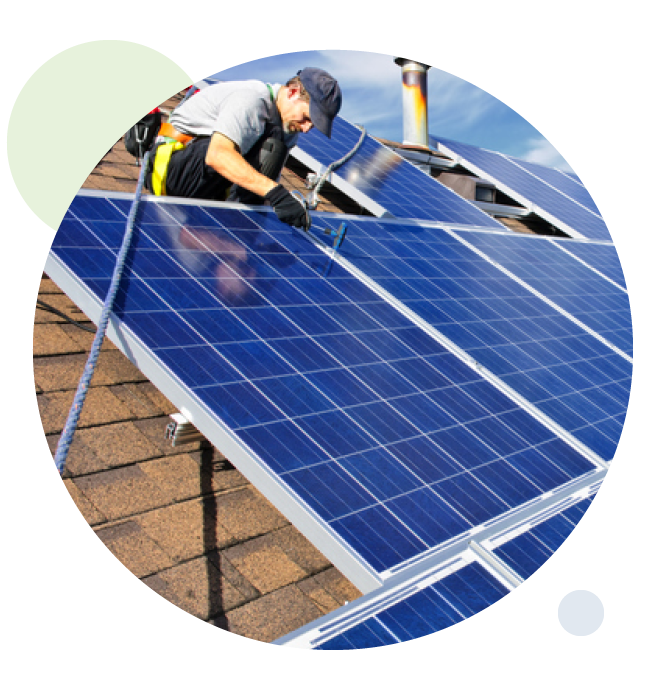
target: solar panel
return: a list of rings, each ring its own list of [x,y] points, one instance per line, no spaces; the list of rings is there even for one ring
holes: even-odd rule
[[[612,460],[623,425],[629,394],[632,370],[630,358],[576,319],[472,249],[457,237],[439,227],[372,219],[353,222],[341,251],[344,258],[390,294],[442,337],[467,353],[474,363],[485,368],[604,460]],[[624,294],[595,274],[590,281],[598,289],[607,284],[617,299]],[[509,236],[484,233],[485,239],[506,246]],[[589,270],[581,266],[573,271],[578,282],[588,276]],[[461,230],[459,238],[476,240],[479,234]],[[620,318],[613,313],[612,330],[619,330]],[[532,244],[552,246],[548,241],[538,240]],[[628,299],[619,299],[624,313]]]
[[[566,171],[562,171],[562,173],[576,182],[583,185],[583,184],[580,178],[575,173]]]
[[[547,181],[541,178],[539,169],[522,161],[511,158],[506,155],[443,138],[432,137],[437,141],[438,150],[455,158],[467,169],[495,184],[498,188],[572,237],[611,241],[609,232],[593,201],[581,184],[571,187],[572,178],[565,178],[568,186],[564,185],[563,189],[557,188],[557,178],[554,174]]]
[[[569,241],[554,240],[553,243],[569,254],[579,259],[586,265],[595,270],[621,288],[626,289],[625,279],[615,247],[611,244],[590,242],[573,240]]]
[[[326,615],[275,641],[277,645],[311,649],[351,649],[383,646],[409,640],[444,629],[477,613],[499,600],[539,569],[570,535],[592,501],[598,487],[598,482],[564,499],[532,517],[478,541],[472,541],[464,550],[420,574],[410,576],[402,581],[390,580],[383,588]]]
[[[133,241],[108,335],[138,366],[263,493],[363,591],[375,590],[387,579],[467,541],[479,531],[574,487],[574,483],[602,476],[603,463],[539,421],[387,299],[335,261],[309,237],[281,223],[270,210],[145,198],[139,209]],[[83,193],[74,200],[55,238],[45,270],[91,318],[97,320],[123,233],[131,198],[120,195]],[[380,241],[356,231],[370,221],[353,219],[350,240],[396,247],[398,234],[385,223]],[[409,231],[426,230],[408,223]]]
[[[581,256],[572,253],[580,248],[603,250],[604,246],[569,244],[555,245],[552,239],[536,236],[504,235],[498,236],[464,232],[460,236],[495,261],[536,290],[621,351],[632,357],[633,348],[632,322],[627,291],[587,265]],[[609,246],[611,253],[605,257],[602,252],[586,254],[601,261],[605,259],[613,265],[608,269],[614,269],[612,254],[616,257],[614,246]]]
[[[505,157],[521,168],[549,185],[568,197],[577,202],[595,214],[602,217],[594,201],[585,186],[580,182],[572,178],[564,171],[510,156]]]
[[[493,552],[513,570],[523,578],[527,578],[537,571],[557,550],[571,533],[582,517],[593,500],[593,495],[579,501],[513,538],[495,546]]]
[[[506,228],[473,204],[464,199],[394,152],[367,135],[356,154],[330,176],[330,182],[377,216],[390,215],[400,218],[416,218],[471,226],[501,229]],[[338,116],[334,120],[331,140],[315,130],[300,136],[297,147],[291,152],[293,156],[318,173],[344,156],[357,144],[361,133],[358,128]]]
[[[440,580],[412,593],[408,596],[377,612],[356,624],[340,631],[333,636],[321,634],[319,642],[314,648],[326,650],[370,648],[411,640],[444,629],[477,613],[503,598],[511,590],[479,564],[470,563]]]

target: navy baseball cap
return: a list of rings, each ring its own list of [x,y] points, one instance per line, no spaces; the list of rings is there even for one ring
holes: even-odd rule
[[[310,97],[310,117],[314,126],[330,139],[331,134],[332,121],[341,108],[342,94],[337,81],[326,71],[316,68],[304,68],[297,73],[305,89]]]

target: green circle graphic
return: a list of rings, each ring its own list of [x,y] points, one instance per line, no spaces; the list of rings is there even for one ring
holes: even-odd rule
[[[183,70],[161,53],[137,43],[114,40],[105,40],[80,44],[58,54],[41,66],[31,77],[21,91],[11,112],[7,137],[7,153],[12,176],[21,195],[37,216],[53,229],[57,229],[71,201],[89,173],[123,133],[149,111],[192,82]]]

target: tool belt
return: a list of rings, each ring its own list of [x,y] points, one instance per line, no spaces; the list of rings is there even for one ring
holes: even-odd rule
[[[186,144],[195,138],[195,135],[185,134],[174,128],[171,123],[165,122],[160,127],[158,135],[161,136],[173,139],[181,143]]]
[[[163,123],[160,128],[158,136],[163,137],[167,140],[156,148],[153,158],[153,167],[151,176],[152,180],[152,190],[155,195],[159,196],[163,196],[167,195],[165,186],[168,167],[173,153],[184,148],[196,137],[178,131],[169,123]]]

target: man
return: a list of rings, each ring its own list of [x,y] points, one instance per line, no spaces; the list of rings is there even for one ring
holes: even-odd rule
[[[240,201],[248,203],[262,203],[267,199],[281,221],[297,227],[306,227],[308,220],[304,206],[277,181],[289,151],[296,143],[299,133],[305,133],[314,127],[330,138],[333,120],[341,106],[341,91],[335,79],[322,69],[304,68],[284,86],[266,84],[259,81],[226,82],[208,86],[183,102],[172,113],[168,124],[163,125],[147,173],[147,186],[152,193],[203,199]]]

